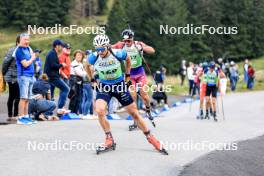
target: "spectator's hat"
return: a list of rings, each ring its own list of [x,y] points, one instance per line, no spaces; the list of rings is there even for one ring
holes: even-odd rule
[[[39,55],[42,51],[40,49],[36,49],[35,51],[34,49],[34,53],[39,53]]]
[[[71,49],[71,47],[69,43],[65,43],[62,45],[64,47],[62,48]]]
[[[53,47],[58,46],[56,45],[61,45],[62,47],[63,43],[60,39],[57,39],[53,41]]]
[[[92,51],[90,50],[86,50],[85,53],[85,55],[88,55],[92,53]]]

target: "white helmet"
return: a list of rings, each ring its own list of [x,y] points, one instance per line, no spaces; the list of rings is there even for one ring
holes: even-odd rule
[[[107,46],[111,45],[110,44],[110,40],[108,36],[104,34],[98,34],[100,35],[96,35],[93,41],[93,43],[94,47]]]

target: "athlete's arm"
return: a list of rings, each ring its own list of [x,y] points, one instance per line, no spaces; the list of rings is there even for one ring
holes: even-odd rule
[[[129,56],[127,54],[126,63],[126,74],[130,74],[131,66],[131,60]]]
[[[97,56],[93,53],[89,55],[86,62],[84,64],[84,68],[87,73],[87,74],[91,81],[95,80],[94,79],[94,71],[93,66],[95,63],[97,59]]]
[[[142,46],[143,52],[147,53],[148,54],[154,54],[155,53],[155,49],[154,48],[150,46],[145,44],[146,43],[140,42],[141,46]]]
[[[94,73],[92,66],[93,65],[91,65],[87,62],[84,63],[84,68],[87,73],[87,74],[91,81],[93,78],[93,73],[94,75],[93,71]]]
[[[226,78],[226,76],[222,70],[220,70],[219,75],[220,78]]]
[[[112,45],[111,44],[111,48],[116,49],[122,49],[124,45],[124,43],[120,41],[116,43]]]

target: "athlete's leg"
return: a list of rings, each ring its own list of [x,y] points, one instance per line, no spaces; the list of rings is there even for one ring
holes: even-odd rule
[[[148,94],[147,79],[146,75],[144,74],[145,75],[141,75],[138,80],[138,82],[140,86],[140,94],[144,103],[146,107],[146,108],[150,107],[150,98]]]
[[[217,87],[214,87],[213,91],[212,92],[212,107],[214,120],[217,121],[216,116],[216,107],[217,99],[216,101],[217,91]]]
[[[140,130],[143,132],[147,139],[149,143],[150,143],[154,146],[156,150],[160,151],[166,154],[168,154],[164,148],[163,147],[161,142],[154,137],[155,136],[151,134],[149,129],[148,129],[146,124],[142,117],[140,116],[135,103],[133,103],[127,106],[126,105],[127,112],[133,117],[137,124]]]
[[[108,120],[106,118],[107,110],[107,106],[111,98],[111,95],[107,93],[97,92],[96,100],[95,105],[95,110],[98,116],[99,122],[101,126],[105,133],[106,139],[104,144],[102,145],[105,147],[111,147],[114,143],[113,137],[111,133],[110,124]]]
[[[209,111],[211,104],[210,96],[211,94],[211,87],[207,86],[206,89],[206,114],[205,118],[208,118],[209,120]]]
[[[95,110],[98,116],[99,122],[105,133],[110,131],[110,125],[107,119],[106,120],[107,108],[107,102],[105,100],[101,99],[97,99],[95,103]]]
[[[130,93],[125,91],[123,92],[116,92],[112,95],[114,96],[118,99],[122,106],[125,106],[128,113],[133,117],[139,128],[144,134],[149,142],[150,143],[159,151],[163,151],[164,153],[164,148],[163,148],[161,143],[151,134],[149,129],[148,129],[146,124],[143,119],[140,115],[135,103],[134,103]]]
[[[212,111],[215,112],[216,112],[216,98],[214,97],[212,97]]]
[[[132,84],[129,88],[130,93],[135,103],[137,100],[137,92],[136,87],[137,81],[136,83],[136,78],[131,78]]]
[[[144,132],[145,132],[149,131],[144,120],[143,119],[140,115],[137,108],[135,103],[133,103],[127,106],[126,107],[127,112],[131,115],[139,128],[141,130]]]

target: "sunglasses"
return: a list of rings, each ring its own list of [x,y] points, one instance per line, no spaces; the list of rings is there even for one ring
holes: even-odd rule
[[[132,40],[122,40],[126,43],[132,43]]]
[[[99,48],[95,48],[95,51],[99,53],[106,51],[106,48],[105,47],[101,47]]]
[[[20,34],[20,37],[27,37],[31,36],[27,33],[24,33]]]

